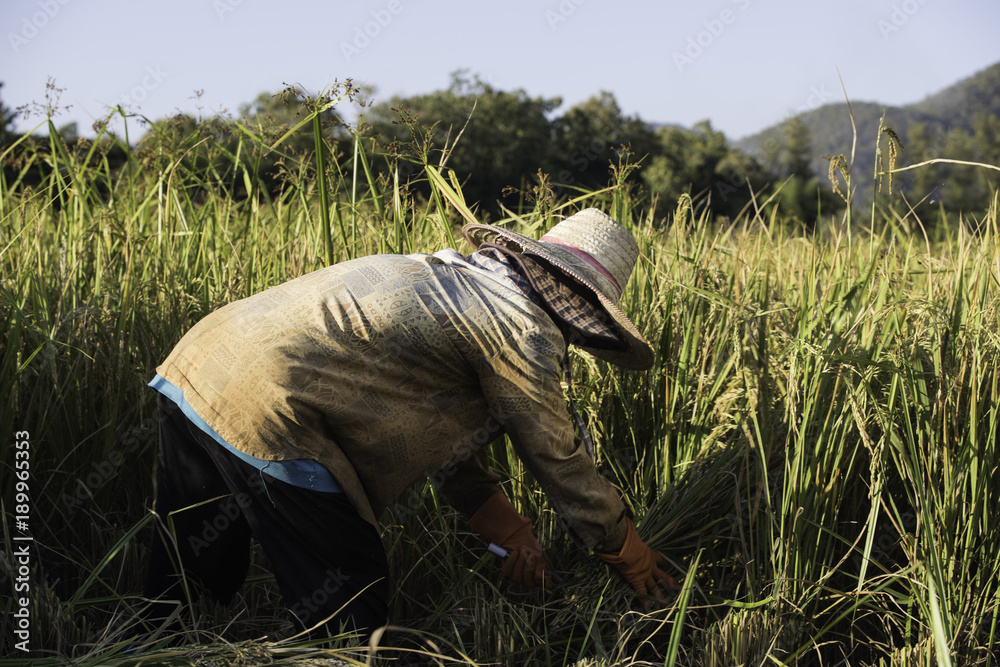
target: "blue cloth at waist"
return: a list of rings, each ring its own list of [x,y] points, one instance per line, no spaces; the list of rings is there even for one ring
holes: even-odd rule
[[[270,461],[254,457],[235,448],[210,427],[185,399],[183,391],[158,374],[148,385],[175,403],[190,421],[228,451],[245,462],[274,478],[292,485],[321,492],[343,492],[343,490],[329,471],[317,461],[309,459],[296,459],[280,461]]]

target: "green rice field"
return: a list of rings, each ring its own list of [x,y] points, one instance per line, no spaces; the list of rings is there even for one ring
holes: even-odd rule
[[[848,207],[807,230],[784,217],[779,196],[762,196],[734,220],[711,219],[685,197],[667,219],[654,219],[652,202],[626,178],[635,165],[626,153],[612,167],[607,188],[545,197],[544,182],[491,222],[537,236],[564,216],[594,205],[629,227],[640,242],[641,258],[622,303],[657,352],[651,372],[624,371],[574,351],[576,398],[597,443],[599,469],[622,489],[642,537],[666,556],[683,588],[664,609],[646,613],[624,580],[570,540],[541,491],[508,448],[491,453],[513,503],[531,519],[564,584],[549,592],[528,592],[501,580],[498,562],[427,483],[405,494],[381,519],[392,575],[389,625],[366,646],[348,635],[322,647],[297,639],[262,554],[256,552],[249,582],[229,606],[203,600],[183,633],[134,636],[151,526],[152,472],[157,446],[155,395],[146,386],[158,364],[190,325],[215,308],[331,263],[373,253],[433,252],[447,246],[470,252],[458,229],[481,210],[462,196],[462,183],[433,152],[385,156],[360,137],[334,147],[314,113],[298,129],[313,132],[316,150],[305,156],[285,151],[284,137],[265,137],[252,126],[231,125],[233,142],[199,130],[154,144],[132,146],[110,135],[69,144],[52,131],[46,141],[7,148],[0,200],[0,473],[4,630],[0,664],[103,665],[859,665],[997,665],[1000,642],[1000,232],[996,194],[987,216],[921,219],[895,199]],[[32,536],[28,575],[29,653],[16,647],[18,550]],[[262,186],[256,165],[280,158],[288,182],[276,191]],[[30,477],[18,488],[17,446],[29,441]],[[26,532],[18,524],[19,488],[31,503]]]

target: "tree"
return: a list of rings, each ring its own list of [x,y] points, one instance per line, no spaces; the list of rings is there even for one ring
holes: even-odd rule
[[[465,71],[455,72],[448,90],[407,98],[396,97],[371,107],[361,117],[390,163],[402,156],[417,164],[426,159],[435,164],[443,160],[464,182],[463,191],[469,203],[478,202],[492,212],[499,210],[495,204],[507,186],[521,188],[523,180],[541,169],[547,171],[552,161],[552,130],[548,115],[561,104],[561,98],[532,98],[522,89],[511,91],[498,90],[477,76],[469,77]]]
[[[275,141],[306,118],[312,113],[314,100],[297,87],[289,87],[276,94],[261,92],[253,102],[241,105],[239,109],[241,122],[256,132],[268,143]],[[312,152],[315,146],[312,125],[308,124],[283,142],[284,150],[296,152]],[[341,138],[339,132],[344,125],[333,107],[321,113],[320,118],[324,133],[329,138]]]
[[[1000,166],[1000,119],[995,115],[982,113],[977,115],[974,121],[974,139],[976,151],[976,161],[995,166]],[[978,173],[980,183],[987,198],[992,198],[1000,187],[1000,179],[996,171],[979,168]],[[988,205],[988,201],[983,202],[984,208]]]
[[[743,211],[754,195],[762,193],[768,186],[771,180],[764,165],[755,157],[731,147],[724,158],[717,163],[715,170],[716,177],[711,194],[711,209],[717,214],[734,219]]]
[[[985,184],[978,174],[981,168],[970,166],[948,164],[943,167],[944,181],[942,189],[942,203],[947,210],[969,213],[985,209],[987,189]],[[946,133],[943,154],[950,159],[969,161],[975,161],[977,157],[974,135],[956,128]]]
[[[923,166],[904,174],[902,186],[909,197],[911,205],[921,204],[917,215],[923,218],[930,210],[931,205],[940,198],[943,178],[943,171],[940,165],[931,164]],[[943,142],[932,135],[931,130],[927,123],[917,121],[910,124],[904,148],[904,154],[908,163],[916,164],[941,157],[937,148],[939,143],[943,149]]]
[[[830,189],[823,188],[811,164],[815,157],[810,130],[801,115],[789,118],[785,123],[783,130],[783,138],[779,152],[778,169],[777,177],[780,181],[779,205],[782,212],[810,227],[814,226],[818,216],[840,205]]]
[[[704,120],[689,129],[673,126],[662,127],[657,131],[658,147],[642,173],[643,180],[652,194],[657,198],[658,215],[664,215],[673,209],[681,195],[686,194],[705,205],[714,214],[735,216],[749,199],[752,191],[763,188],[766,175],[757,160],[730,147],[723,133],[713,129],[709,120]]]
[[[15,136],[13,130],[14,122],[17,114],[3,104],[2,99],[0,99],[0,146],[7,145]],[[4,82],[0,82],[0,88],[1,90]]]
[[[908,174],[903,186],[910,195],[910,204],[924,201],[916,210],[921,218],[928,217],[938,206],[953,212],[978,213],[986,210],[1000,183],[994,171],[976,167],[945,163],[923,165]],[[993,114],[979,113],[975,116],[971,132],[955,127],[946,132],[929,123],[919,122],[911,123],[907,136],[906,153],[908,163],[915,164],[938,158],[969,161],[995,165],[1000,164],[1000,120]]]
[[[300,184],[302,175],[314,166],[315,139],[312,124],[308,123],[289,137],[285,137],[287,132],[309,117],[319,101],[308,97],[298,89],[289,88],[277,94],[261,93],[253,102],[241,105],[239,123],[252,132],[260,141],[252,140],[231,124],[217,117],[203,120],[184,114],[157,120],[137,145],[137,155],[164,166],[180,155],[186,174],[200,174],[201,185],[212,182],[240,197],[263,191],[274,194],[287,187]],[[343,132],[343,124],[332,107],[320,114],[324,139],[334,153]],[[248,182],[240,174],[243,169],[251,175],[249,193],[246,186]],[[281,138],[285,138],[275,151],[269,149]],[[234,161],[233,156],[239,156],[239,163]]]
[[[636,117],[624,117],[612,93],[603,90],[599,94],[573,107],[553,122],[555,149],[555,161],[552,174],[557,184],[595,189],[607,185],[609,176],[609,167],[617,158],[622,146],[627,146],[640,161],[656,151],[657,145],[656,135],[645,122]]]
[[[814,157],[810,130],[800,116],[794,116],[787,120],[784,127],[784,143],[782,148],[780,162],[783,175],[796,177],[804,181],[812,179],[815,175],[810,163]]]

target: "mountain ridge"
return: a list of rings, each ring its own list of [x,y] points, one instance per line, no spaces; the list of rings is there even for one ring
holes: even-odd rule
[[[864,184],[874,172],[876,147],[880,122],[884,117],[884,126],[892,129],[903,141],[902,164],[915,163],[930,157],[943,157],[947,134],[955,130],[973,133],[978,113],[1000,116],[1000,61],[914,103],[903,105],[890,105],[877,102],[844,102],[830,103],[791,117],[800,119],[809,130],[813,157],[810,163],[819,178],[824,179],[828,168],[827,156],[844,155],[850,161],[854,135],[851,121],[852,115],[858,132],[852,172]],[[747,153],[772,161],[778,158],[776,152],[783,142],[787,119],[746,137],[733,141],[733,145]],[[924,138],[920,155],[912,155],[905,150],[914,124],[922,124]],[[869,189],[862,186],[862,193]]]

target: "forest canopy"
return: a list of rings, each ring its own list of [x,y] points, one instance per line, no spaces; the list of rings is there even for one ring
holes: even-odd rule
[[[830,104],[788,119],[752,137],[733,143],[706,119],[690,127],[657,124],[623,113],[612,92],[598,91],[588,99],[565,109],[560,97],[532,97],[524,89],[502,90],[466,70],[453,73],[449,87],[431,93],[378,101],[371,90],[352,89],[348,103],[359,110],[348,127],[334,105],[321,113],[323,131],[345,150],[332,157],[331,168],[352,155],[349,145],[358,138],[374,151],[373,170],[385,178],[418,179],[425,163],[445,163],[460,178],[466,198],[487,218],[536,198],[565,199],[577,192],[605,187],[618,164],[629,163],[628,183],[649,200],[658,220],[667,219],[683,196],[714,217],[732,220],[754,203],[771,197],[786,217],[811,227],[820,216],[843,209],[850,188],[855,206],[869,206],[872,200],[929,215],[947,211],[981,216],[991,205],[1000,182],[998,171],[940,163],[909,171],[892,179],[872,177],[875,172],[938,158],[1000,164],[1000,64],[909,108],[886,108],[872,103]],[[303,173],[290,167],[289,156],[309,157],[315,146],[314,127],[301,121],[324,99],[293,88],[276,94],[264,93],[240,108],[237,118],[196,119],[186,114],[153,121],[134,148],[146,157],[209,133],[217,142],[235,142],[240,132],[254,132],[266,142],[282,141],[282,150],[251,158],[260,188],[269,192],[294,186]],[[15,114],[0,103],[0,142],[9,145],[21,138],[12,130]],[[109,166],[124,165],[128,147],[108,138]],[[16,158],[4,163],[7,180],[18,177]],[[66,141],[77,141],[75,125],[57,129]],[[853,165],[849,159],[856,124],[859,147]],[[206,159],[193,147],[187,160]],[[42,174],[20,174],[26,184]],[[32,136],[29,141],[46,143],[45,136]]]

